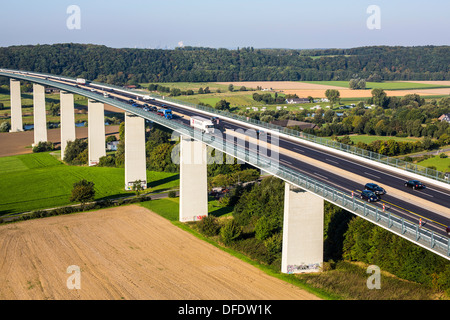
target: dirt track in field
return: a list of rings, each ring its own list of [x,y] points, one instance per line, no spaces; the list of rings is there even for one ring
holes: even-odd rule
[[[132,205],[90,212],[32,220],[0,226],[0,299],[87,299],[159,299],[163,300],[230,299],[236,300],[247,299],[317,299],[317,297],[283,281],[269,276],[258,269],[199,239],[175,226],[167,220],[140,206]],[[67,268],[73,264],[80,268],[80,289],[67,289],[67,280],[72,274],[67,273]]]

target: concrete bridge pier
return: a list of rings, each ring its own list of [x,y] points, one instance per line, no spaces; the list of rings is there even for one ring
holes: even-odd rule
[[[74,105],[74,98],[73,94],[61,90],[60,95],[60,114],[61,126],[60,124],[61,130],[61,159],[64,159],[64,154],[68,141],[74,141],[76,138],[75,126]]]
[[[320,272],[323,262],[323,235],[324,213],[324,200],[321,198],[309,192],[304,191],[285,182],[285,195],[284,210],[283,233],[282,260],[281,268],[283,273]]]
[[[207,176],[207,146],[203,142],[194,140],[189,137],[181,136],[180,139],[180,190],[179,213],[179,220],[183,222],[200,220],[204,217],[208,215],[208,199]]]
[[[146,154],[145,143],[145,120],[142,118],[129,113],[125,113],[125,190],[131,190],[135,181],[141,180],[141,185],[143,189],[147,188]]]
[[[45,86],[33,83],[33,102],[34,106],[33,110],[34,118],[34,142],[33,146],[37,145],[40,142],[47,142],[47,125],[46,118],[45,95]]]
[[[23,131],[22,109],[21,100],[20,81],[15,79],[10,79],[10,90],[11,112],[11,125],[10,132],[16,132]]]
[[[94,100],[88,99],[88,148],[89,166],[98,165],[100,157],[106,156],[105,135],[104,108],[104,104],[100,102]]]

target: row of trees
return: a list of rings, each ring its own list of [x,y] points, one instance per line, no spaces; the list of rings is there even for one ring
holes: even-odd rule
[[[450,46],[402,47],[367,47],[339,50],[302,50],[242,48],[236,50],[186,47],[173,50],[147,49],[117,49],[104,46],[67,43],[63,44],[27,46],[0,47],[0,60],[4,62],[2,67],[84,78],[112,84],[131,84],[155,82],[208,82],[231,81],[292,81],[351,80],[356,73],[361,79],[396,80],[449,80]]]

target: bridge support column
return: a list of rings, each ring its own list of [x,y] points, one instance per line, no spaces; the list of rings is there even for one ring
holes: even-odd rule
[[[282,266],[282,273],[291,273],[316,272],[320,271],[323,261],[323,240],[324,208],[324,201],[322,198],[286,183],[285,188],[284,216],[283,227]]]
[[[75,126],[74,105],[74,98],[73,94],[61,90],[60,95],[60,109],[61,131],[61,159],[64,159],[64,155],[66,146],[68,141],[74,141],[76,138]]]
[[[180,136],[180,190],[179,213],[179,220],[183,222],[199,220],[208,215],[208,200],[207,177],[207,148],[205,144],[199,141],[193,141],[190,137]]]
[[[145,143],[145,120],[142,118],[125,112],[125,189],[130,190],[132,189],[134,181],[141,180],[141,185],[143,189],[147,188],[146,154]]]
[[[105,138],[104,106],[104,104],[90,99],[88,101],[88,148],[89,166],[97,165],[100,158],[106,155]]]
[[[15,79],[10,79],[10,90],[11,112],[11,127],[10,132],[16,132],[23,131],[22,109],[21,100],[20,81]]]
[[[37,84],[33,84],[33,102],[34,106],[33,110],[34,116],[34,142],[33,146],[37,145],[40,142],[47,142],[47,124],[46,119],[45,96],[45,86]]]

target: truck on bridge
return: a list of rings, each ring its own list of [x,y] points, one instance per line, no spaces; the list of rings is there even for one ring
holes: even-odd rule
[[[86,84],[86,80],[82,78],[77,78],[76,81],[77,84],[84,84],[82,85]]]
[[[204,118],[199,116],[194,116],[190,118],[190,126],[197,129],[201,130],[203,132],[210,133],[214,133],[214,126],[213,122],[209,119]]]
[[[173,118],[172,111],[169,109],[164,108],[160,108],[157,110],[157,114],[158,114],[165,117],[167,119],[171,119]]]

